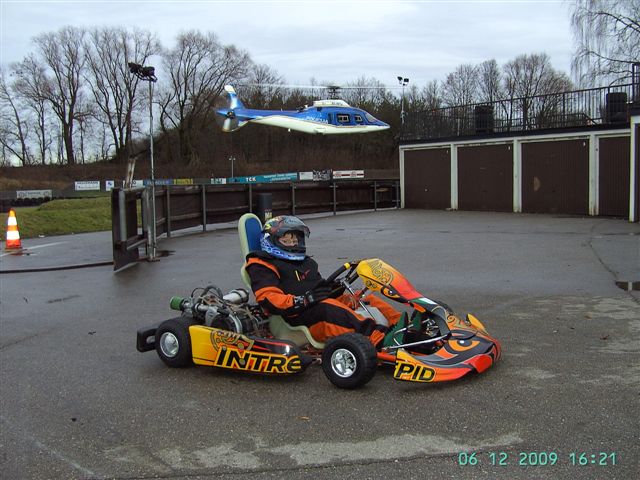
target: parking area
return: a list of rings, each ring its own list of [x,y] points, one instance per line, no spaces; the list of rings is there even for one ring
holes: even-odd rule
[[[193,233],[160,240],[159,248],[171,252],[157,262],[142,262],[116,274],[110,266],[0,275],[0,477],[9,479],[284,478],[294,479],[369,478],[443,478],[632,479],[640,469],[640,292],[620,289],[615,283],[640,281],[640,226],[618,219],[563,216],[411,210],[390,210],[309,218],[308,252],[317,260],[325,276],[348,259],[380,257],[403,273],[425,295],[448,303],[458,314],[474,313],[503,345],[503,359],[486,373],[448,384],[416,384],[394,381],[391,370],[380,368],[373,380],[358,391],[334,389],[317,366],[293,377],[266,377],[199,367],[181,370],[166,368],[154,352],[141,354],[135,350],[135,330],[174,316],[168,307],[171,295],[189,295],[194,288],[214,284],[226,291],[242,286],[239,272],[242,262],[236,231],[228,225],[202,233]],[[0,256],[0,271],[110,261],[111,233],[101,233],[22,241],[30,256]]]

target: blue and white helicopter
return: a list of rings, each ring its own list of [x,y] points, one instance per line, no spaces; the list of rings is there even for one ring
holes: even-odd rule
[[[382,131],[391,128],[388,124],[377,119],[366,111],[349,106],[345,101],[336,99],[317,100],[310,106],[306,105],[296,110],[259,110],[246,108],[239,99],[233,86],[227,84],[224,88],[228,96],[228,107],[216,109],[216,115],[224,132],[232,132],[249,123],[254,123],[274,126],[307,133],[324,135],[366,133]]]

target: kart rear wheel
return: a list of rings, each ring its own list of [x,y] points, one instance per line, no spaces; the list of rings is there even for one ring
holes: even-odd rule
[[[161,360],[170,367],[179,368],[187,367],[193,364],[192,358],[191,343],[189,331],[189,325],[193,323],[182,317],[179,317],[162,322],[156,331],[155,340],[156,350]]]
[[[322,353],[322,368],[328,379],[337,387],[347,389],[353,389],[363,386],[373,378],[377,367],[376,352],[372,343],[364,336],[358,333],[348,333],[334,337],[327,342]]]

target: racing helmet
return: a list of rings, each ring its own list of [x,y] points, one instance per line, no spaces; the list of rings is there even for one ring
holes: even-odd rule
[[[288,216],[284,215],[275,217],[266,222],[263,227],[260,242],[262,250],[278,258],[289,260],[295,260],[299,261],[304,260],[306,253],[305,238],[310,235],[310,230],[300,219],[294,216]],[[281,243],[281,238],[287,233],[291,233],[295,235],[297,239],[297,245],[289,246]]]

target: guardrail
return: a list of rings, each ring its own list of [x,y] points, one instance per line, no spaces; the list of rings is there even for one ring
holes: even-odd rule
[[[402,142],[411,142],[450,138],[493,135],[586,127],[596,127],[625,124],[629,122],[629,107],[640,102],[640,74],[635,74],[634,83],[518,98],[504,99],[493,102],[461,105],[408,113],[401,137]]]
[[[244,213],[258,211],[258,194],[271,194],[271,208],[273,216],[284,214],[298,215],[311,213],[330,212],[387,208],[400,208],[400,185],[398,180],[335,180],[323,182],[307,182],[250,184],[171,186],[155,186],[156,224],[156,235],[170,237],[172,233],[178,230],[200,226],[206,232],[208,224],[222,223],[237,220]],[[118,270],[140,259],[139,247],[144,245],[148,253],[152,240],[149,236],[151,213],[150,189],[117,189],[112,190],[112,226],[114,270]]]

